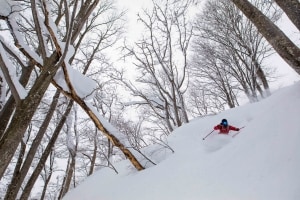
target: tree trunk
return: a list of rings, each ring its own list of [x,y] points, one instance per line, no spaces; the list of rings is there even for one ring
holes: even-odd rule
[[[47,71],[43,71],[34,84],[28,95],[25,99],[21,100],[20,104],[16,107],[14,115],[11,120],[10,124],[0,141],[0,177],[1,179],[16,150],[32,118],[44,94],[51,82],[52,78]]]
[[[62,199],[62,195],[63,193],[64,187],[66,180],[66,176],[64,176],[63,178],[63,182],[62,180],[60,191],[59,194],[57,198],[58,200]],[[70,159],[70,155],[67,163],[67,167],[68,167],[69,167]],[[66,173],[68,170],[68,168],[67,168]]]
[[[20,200],[27,200],[35,183],[45,164],[52,149],[65,122],[70,112],[74,102],[75,101],[71,100],[70,101],[65,112],[62,117],[53,134],[49,142],[40,159],[36,167],[26,185],[23,190],[23,192],[20,198]]]
[[[74,175],[74,183],[75,181],[75,169],[76,159],[78,148],[78,142],[77,123],[77,114],[75,114],[74,131],[75,137],[76,137],[75,141],[76,141],[74,146],[70,147],[71,146],[67,145],[69,152],[69,158],[71,161],[72,162],[68,162],[67,169],[66,171],[64,184],[62,186],[61,192],[59,197],[58,198],[59,200],[63,198],[68,191],[69,191],[71,183],[73,177]],[[67,140],[69,140],[70,134],[71,134],[69,128],[67,131]],[[75,185],[74,186],[75,188]]]
[[[267,78],[266,78],[265,74],[260,65],[256,62],[255,64],[257,69],[256,68],[256,73],[258,77],[262,83],[264,89],[264,93],[266,96],[270,96],[271,94]]]
[[[44,200],[46,193],[48,185],[51,179],[52,174],[51,171],[45,182],[45,184],[43,188],[42,193],[40,200]]]
[[[266,39],[283,59],[300,75],[300,50],[282,31],[268,18],[259,10],[254,6],[247,0],[231,0],[244,14],[258,29],[258,30]]]
[[[15,108],[15,101],[12,95],[5,104],[3,108],[0,113],[0,141],[4,133],[4,132],[10,120],[12,114]],[[19,81],[24,88],[27,84],[29,80],[30,76],[31,73],[34,68],[34,65],[32,64],[28,64],[30,65],[22,69],[22,73]]]
[[[71,153],[70,156],[71,161],[67,168],[65,177],[65,181],[63,185],[62,186],[62,191],[59,197],[58,198],[59,200],[62,199],[69,190],[72,179],[75,169],[75,161],[76,163],[75,155],[74,157]]]
[[[98,149],[96,136],[97,132],[96,130],[95,132],[94,141],[93,145],[94,144],[93,154],[91,160],[90,168],[88,174],[88,176],[92,175],[94,171],[95,163],[96,165],[97,151]],[[108,146],[109,146],[108,151],[109,153],[110,147],[110,143],[109,141]]]
[[[5,102],[6,96],[6,88],[3,87],[6,87],[4,80],[4,77],[2,73],[0,71],[0,113],[2,109]],[[0,140],[1,138],[1,133],[0,135]]]
[[[278,5],[286,14],[289,18],[294,24],[298,29],[300,32],[300,4],[299,0],[274,0]]]
[[[8,188],[7,187],[7,191],[5,199],[9,200],[10,199],[16,199],[19,190],[31,166],[31,164],[35,156],[37,150],[47,129],[47,128],[54,113],[56,106],[58,102],[58,98],[60,94],[61,93],[57,90],[54,96],[48,112],[38,132],[24,161],[22,167],[18,173],[13,176],[10,184]]]
[[[11,197],[11,193],[13,192],[17,194],[15,196],[17,195],[18,191],[16,184],[19,179],[18,180],[19,176],[20,178],[21,172],[20,170],[22,165],[25,152],[26,148],[26,144],[22,141],[18,159],[14,170],[13,177],[15,178],[15,182],[13,183],[12,181],[8,187],[11,190],[7,190],[6,194],[4,198],[4,200],[7,200],[16,199],[15,197]]]

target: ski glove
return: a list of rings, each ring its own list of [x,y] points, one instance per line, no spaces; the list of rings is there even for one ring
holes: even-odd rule
[[[238,131],[241,129],[239,128],[235,129]]]

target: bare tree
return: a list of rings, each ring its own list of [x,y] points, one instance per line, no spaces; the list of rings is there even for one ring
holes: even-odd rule
[[[210,52],[214,51],[213,55],[218,57],[218,63],[222,63],[223,66],[227,66],[220,75],[223,76],[229,73],[240,85],[242,91],[246,94],[250,101],[257,101],[258,96],[257,91],[263,96],[270,94],[268,81],[266,76],[268,71],[263,65],[263,60],[273,53],[270,47],[257,30],[248,19],[242,16],[240,11],[230,2],[226,1],[208,1],[203,12],[198,18],[196,26],[198,37],[195,43],[196,48],[195,57],[198,61],[199,50],[203,54],[205,50]],[[264,12],[268,12],[272,21],[278,20],[280,13],[275,9],[272,13],[270,8],[272,4],[263,3],[256,1],[257,6],[264,8]],[[234,106],[234,101],[231,101],[232,98],[227,98],[229,107]],[[229,97],[227,90],[220,90],[220,92]]]
[[[244,14],[257,28],[258,30],[273,47],[280,56],[300,75],[300,50],[297,45],[294,44],[273,22],[256,7],[247,0],[231,0]],[[298,28],[297,22],[294,18],[298,18],[298,14],[294,14],[299,12],[299,1],[290,1],[278,0],[277,3],[281,6],[288,16],[294,16],[292,21],[294,22]],[[287,1],[288,3],[285,7],[281,5],[286,4]],[[292,5],[297,5],[294,7],[290,6]]]
[[[216,93],[216,88],[212,86],[209,82],[205,83],[201,81],[203,81],[203,76],[199,77],[200,83],[199,83],[197,79],[191,83],[190,89],[189,92],[189,97],[188,101],[189,105],[189,113],[194,117],[204,116],[218,113],[220,111],[225,110],[225,104],[223,99],[218,95],[215,95],[219,93],[217,91]]]
[[[79,135],[77,125],[78,121],[77,120],[77,112],[75,109],[73,113],[74,116],[74,122],[70,122],[66,123],[66,130],[67,138],[66,136],[67,147],[69,154],[68,163],[66,169],[65,175],[60,194],[59,195],[58,199],[62,199],[65,194],[69,191],[71,183],[75,173],[76,155],[77,157],[79,142]],[[69,116],[69,118],[73,118],[72,116]],[[72,121],[72,119],[69,120]]]
[[[13,68],[13,63],[18,62],[19,66],[28,66],[37,66],[41,70],[36,73],[36,79],[27,86],[28,90],[27,94],[18,81],[8,81],[10,89],[17,90],[12,93],[16,104],[10,108],[15,108],[11,120],[5,125],[4,132],[1,136],[0,145],[0,176],[1,178],[14,154],[43,96],[51,83],[67,96],[77,103],[89,116],[93,121],[97,127],[113,144],[117,146],[139,171],[144,168],[141,165],[129,150],[111,131],[116,131],[110,126],[104,126],[103,120],[99,114],[94,112],[93,108],[85,102],[86,95],[92,90],[83,95],[78,93],[78,87],[72,82],[70,73],[74,73],[70,65],[75,52],[73,47],[81,44],[79,38],[82,28],[99,3],[99,0],[82,2],[78,1],[72,1],[48,2],[31,0],[30,2],[24,2],[17,6],[12,6],[12,12],[5,15],[1,15],[1,19],[5,21],[16,48],[8,48],[7,41],[1,39],[2,49],[8,53],[1,53],[1,57],[4,65],[1,71],[7,74],[6,69]],[[50,16],[58,13],[51,13],[52,9],[50,9],[52,3],[58,6],[59,13],[56,21],[52,21]],[[21,10],[15,10],[23,8],[28,16],[27,8],[31,11],[32,15],[31,21],[23,18]],[[61,76],[65,83],[64,87],[58,80],[57,76]],[[23,28],[28,28],[28,32],[18,32]],[[27,23],[18,23],[17,19],[25,21]],[[18,55],[20,52],[23,56],[21,60]],[[31,33],[28,38],[27,33]],[[30,25],[25,27],[24,24]],[[11,56],[8,59],[7,55]]]
[[[167,0],[163,2],[153,1],[153,7],[152,11],[143,10],[145,11],[139,15],[138,19],[145,28],[145,33],[140,40],[131,47],[129,45],[125,45],[126,54],[132,56],[135,60],[134,64],[139,74],[135,82],[140,84],[139,88],[136,83],[124,81],[125,85],[131,90],[132,94],[141,100],[135,104],[147,106],[148,109],[152,111],[154,116],[162,121],[170,131],[189,121],[186,108],[184,95],[188,86],[188,49],[192,33],[192,28],[187,19],[187,14],[191,1],[169,1]]]
[[[41,200],[45,199],[46,195],[47,188],[49,184],[52,177],[54,164],[55,157],[55,153],[52,148],[52,150],[50,154],[49,163],[49,168],[47,168],[46,164],[44,167],[44,174],[42,174],[42,176],[44,183],[43,189],[41,194],[41,198],[40,198]]]
[[[230,109],[238,105],[237,94],[238,86],[232,74],[228,73],[230,67],[219,57],[225,55],[221,52],[217,50],[219,46],[215,45],[211,45],[208,43],[204,43],[200,47],[198,44],[196,50],[197,54],[194,58],[194,65],[192,74],[195,78],[194,84],[197,84],[196,87],[205,89],[208,95],[216,100],[209,102],[209,99],[205,102],[210,104],[208,105],[221,111],[225,104],[227,104]]]

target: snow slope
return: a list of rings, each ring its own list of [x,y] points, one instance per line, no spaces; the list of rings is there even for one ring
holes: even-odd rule
[[[64,200],[186,200],[290,200],[300,200],[300,117],[300,82],[275,92],[268,98],[257,103],[247,105],[225,111],[217,115],[193,120],[193,121],[179,128],[167,139],[175,153],[169,155],[167,150],[155,155],[154,160],[164,159],[158,164],[140,172],[135,172],[127,161],[118,163],[116,167],[119,172],[117,175],[110,169],[100,170],[66,195]],[[230,124],[239,127],[245,126],[236,137],[217,135],[215,132],[205,140],[201,139],[211,131],[213,126],[219,123],[222,118],[227,118]]]

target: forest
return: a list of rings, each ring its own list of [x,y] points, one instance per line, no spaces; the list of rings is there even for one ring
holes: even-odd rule
[[[276,24],[285,15],[300,31],[300,2],[296,0],[206,0],[151,0],[151,7],[139,10],[137,22],[143,29],[134,42],[124,36],[126,32],[126,10],[118,9],[114,0],[23,0],[1,0],[0,5],[0,180],[0,199],[10,200],[19,199],[62,199],[67,192],[78,185],[97,170],[104,168],[109,168],[117,173],[114,162],[127,159],[133,169],[140,171],[157,164],[151,159],[152,154],[144,154],[143,148],[152,144],[157,144],[162,148],[155,150],[175,152],[168,143],[167,137],[177,128],[188,123],[194,118],[212,115],[231,108],[238,107],[246,99],[250,104],[271,95],[270,83],[277,80],[276,69],[267,62],[271,55],[279,55],[298,74],[300,74],[300,48],[296,41],[284,33]]]

